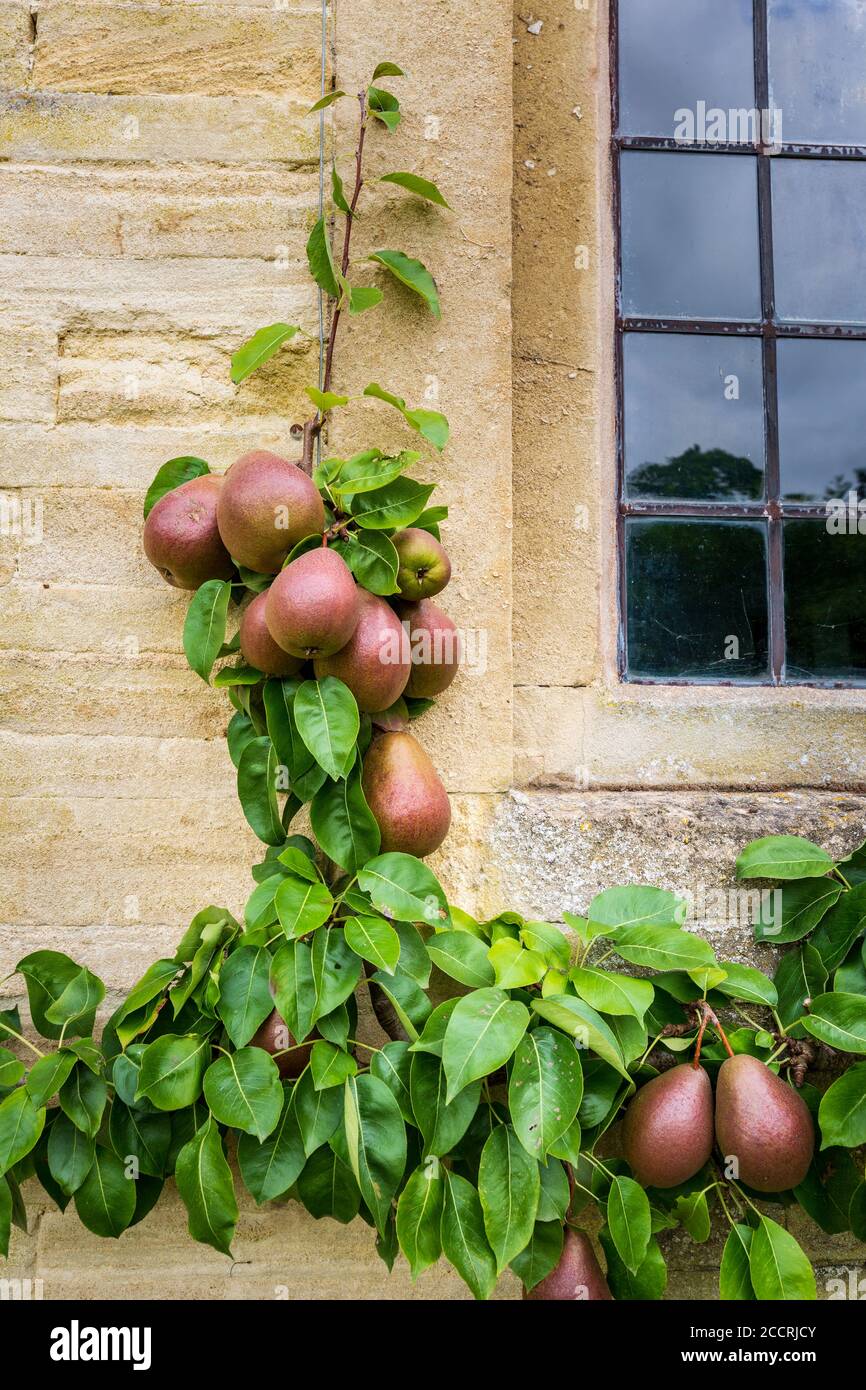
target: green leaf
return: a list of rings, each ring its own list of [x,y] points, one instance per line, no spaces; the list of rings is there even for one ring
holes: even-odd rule
[[[113,1150],[125,1166],[132,1157],[137,1161],[140,1173],[159,1178],[164,1176],[172,1135],[172,1124],[170,1115],[144,1111],[139,1107],[131,1107],[115,1096],[112,1102],[109,1119],[109,1136]]]
[[[73,1052],[62,1050],[39,1059],[31,1069],[27,1077],[26,1088],[34,1105],[40,1107],[55,1095],[63,1085],[76,1063],[76,1058]],[[4,1079],[2,1064],[0,1061],[0,1084],[15,1084]],[[24,1070],[23,1066],[19,1063],[21,1070],[15,1080],[19,1079]],[[6,1051],[0,1048],[0,1053]]]
[[[213,579],[205,582],[197,590],[190,603],[186,616],[183,633],[183,644],[188,663],[192,670],[208,684],[215,660],[225,640],[228,606],[231,594],[231,582]]]
[[[774,1008],[778,1003],[778,995],[776,987],[762,971],[732,962],[720,962],[721,967],[726,973],[726,978],[714,986],[725,996]]]
[[[297,1042],[302,1042],[312,1029],[316,997],[312,973],[312,955],[310,947],[302,942],[290,940],[275,953],[271,966],[271,984],[277,1011],[285,1021]]]
[[[240,759],[237,775],[237,791],[245,817],[258,838],[267,844],[276,846],[284,843],[285,833],[280,819],[276,785],[279,766],[276,751],[269,737],[265,736],[253,739],[245,748]]]
[[[135,1212],[136,1200],[136,1182],[126,1175],[124,1164],[114,1153],[104,1147],[97,1147],[89,1172],[74,1194],[76,1212],[83,1225],[95,1234],[107,1238],[118,1238],[131,1223]]]
[[[367,92],[367,100],[368,108],[372,116],[382,122],[388,130],[393,132],[399,124],[401,118],[398,99],[390,93],[370,85]]]
[[[821,994],[812,1001],[810,1011],[803,1019],[803,1025],[809,1033],[836,1049],[853,1053],[866,1053],[866,996],[837,992]]]
[[[253,947],[240,947],[231,954],[223,965],[220,975],[220,998],[217,1012],[235,1048],[244,1048],[273,1009],[269,986],[271,957],[266,949]]]
[[[275,323],[259,329],[252,337],[244,342],[231,357],[231,381],[238,385],[273,357],[282,346],[293,338],[301,331],[298,326],[282,323]]]
[[[6,1088],[15,1086],[25,1073],[26,1069],[23,1063],[8,1049],[0,1047],[0,1087]],[[53,1062],[53,1057],[43,1059],[35,1064],[31,1072],[31,1076],[41,1065],[44,1072],[44,1062]],[[35,1098],[28,1077],[27,1089],[35,1103],[38,1105],[44,1103]],[[70,1064],[75,1061],[72,1057]],[[47,1094],[53,1094],[53,1090]]]
[[[342,179],[335,165],[331,169],[331,177],[332,199],[337,209],[345,214],[347,218],[354,215],[350,204],[346,198]],[[338,275],[338,281],[345,294],[346,285],[343,275]]]
[[[392,926],[382,918],[367,916],[350,917],[345,924],[345,939],[350,948],[358,955],[389,975],[393,975],[400,956],[400,939]]]
[[[156,503],[164,496],[186,482],[209,473],[209,465],[203,460],[193,456],[181,456],[168,461],[161,466],[148,489],[145,498],[143,512],[145,520]]]
[[[427,948],[430,959],[443,973],[465,985],[475,988],[481,988],[493,985],[495,981],[494,967],[488,957],[488,949],[485,943],[464,930],[439,932],[428,941]]]
[[[435,183],[409,172],[398,171],[381,176],[378,181],[397,185],[422,198],[445,208],[450,207]]]
[[[631,1178],[615,1176],[609,1189],[607,1201],[607,1220],[611,1238],[623,1263],[632,1275],[636,1275],[646,1258],[652,1233],[649,1201],[642,1187]]]
[[[360,718],[356,700],[346,685],[336,677],[326,676],[321,681],[313,680],[304,681],[295,695],[293,711],[298,730],[303,742],[329,776],[336,780],[346,775],[355,756],[355,748],[360,728]]]
[[[332,546],[341,556],[359,583],[371,592],[381,596],[387,596],[398,593],[397,574],[399,566],[399,557],[391,539],[384,533],[372,530],[349,533],[345,539],[338,539]]]
[[[441,1226],[444,1203],[445,1182],[439,1162],[428,1160],[412,1173],[399,1197],[396,1216],[398,1240],[402,1251],[409,1263],[413,1281],[426,1268],[436,1263],[441,1253]]]
[[[277,1125],[268,1137],[261,1143],[249,1133],[242,1133],[238,1142],[238,1162],[244,1183],[258,1204],[282,1196],[296,1181],[307,1160],[298,1120],[292,1102],[292,1087],[290,1083],[281,1083],[281,1110]]]
[[[61,997],[68,985],[79,976],[81,967],[69,957],[59,952],[43,950],[35,952],[19,960],[15,968],[25,979],[31,1016],[33,1025],[44,1038],[58,1039],[63,1032],[63,1025],[53,1022],[47,1013]],[[79,1026],[74,1031],[84,1034],[91,1032],[95,1015],[95,1009],[89,1017],[79,1020]]]
[[[669,927],[681,925],[688,905],[669,891],[652,887],[638,886],[627,886],[608,889],[597,895],[590,904],[588,918],[589,927]],[[607,933],[592,932],[591,936]],[[564,914],[565,920],[569,921],[569,914]]]
[[[313,104],[307,111],[307,115],[315,113],[328,107],[333,103],[346,95],[346,91],[336,90],[328,93]]]
[[[176,1110],[193,1105],[201,1093],[203,1076],[210,1057],[211,1043],[207,1036],[166,1034],[146,1046],[142,1054],[138,1089],[136,1093],[136,1100],[146,1099],[159,1110]]]
[[[459,1000],[452,1013],[445,1032],[442,1056],[448,1084],[447,1097],[450,1102],[468,1084],[495,1071],[511,1057],[526,1030],[530,1016],[524,1004],[510,998],[503,990],[485,987]]]
[[[5,1174],[34,1148],[42,1132],[45,1121],[45,1110],[35,1106],[24,1088],[16,1088],[0,1102],[0,1176]]]
[[[631,1016],[642,1022],[646,1010],[653,1001],[654,989],[651,983],[611,972],[589,968],[573,968],[569,974],[569,978],[579,996],[595,1009],[606,1014]]]
[[[357,1074],[357,1064],[352,1054],[327,1041],[323,1040],[313,1044],[310,1062],[313,1083],[316,1090],[320,1090],[343,1084],[348,1077]]]
[[[245,664],[241,663],[236,665],[223,667],[214,677],[212,683],[214,689],[220,689],[239,686],[251,686],[259,684],[263,679],[262,673],[256,669]]]
[[[65,1114],[60,1113],[51,1125],[48,1136],[47,1156],[50,1173],[64,1194],[70,1198],[82,1184],[94,1161],[95,1151],[93,1140],[79,1129]]]
[[[345,406],[349,400],[348,396],[338,394],[330,391],[324,392],[314,387],[305,387],[304,390],[308,397],[322,415],[335,408]]]
[[[365,1074],[347,1079],[344,1092],[344,1123],[349,1161],[363,1198],[380,1232],[384,1230],[392,1199],[396,1193],[405,1168],[407,1149],[404,1121],[397,1102],[389,1088],[376,1076]]]
[[[409,1043],[401,1041],[394,1041],[385,1044],[383,1048],[371,1056],[370,1071],[387,1085],[397,1102],[406,1123],[415,1126],[415,1118],[411,1103],[410,1088],[410,1075],[412,1058]]]
[[[547,964],[543,956],[536,952],[527,950],[521,946],[519,942],[504,936],[488,949],[488,959],[494,970],[496,985],[503,989],[516,989],[523,988],[538,982],[547,972]]]
[[[349,309],[350,315],[357,315],[377,306],[382,300],[384,296],[382,291],[377,287],[359,286],[350,286],[349,295]]]
[[[804,1036],[804,1027],[796,1020],[801,1020],[806,1011],[805,1000],[813,998],[823,992],[827,979],[827,973],[818,954],[809,943],[804,943],[800,948],[785,955],[777,968],[774,979],[779,998],[778,1011],[783,1026],[792,1031],[793,1036],[800,1038]]]
[[[448,420],[442,413],[421,408],[407,408],[405,399],[393,394],[374,382],[364,388],[364,396],[376,398],[394,407],[401,413],[408,424],[441,451],[448,442],[449,434]]]
[[[411,1105],[415,1123],[423,1135],[425,1155],[445,1156],[455,1148],[466,1132],[477,1110],[481,1091],[480,1079],[465,1087],[449,1104],[446,1100],[446,1077],[440,1061],[429,1053],[419,1052],[412,1057],[410,1071],[410,1085]]]
[[[293,793],[303,801],[308,801],[323,785],[327,775],[301,738],[294,716],[294,701],[302,682],[292,678],[268,680],[263,689],[268,733],[273,743],[280,763],[286,767]]]
[[[613,948],[617,954],[631,963],[659,970],[692,970],[715,965],[715,958],[711,946],[701,938],[677,927],[630,926],[619,929],[613,941]]]
[[[105,1081],[83,1066],[77,1065],[60,1089],[58,1098],[60,1106],[69,1119],[89,1137],[94,1138],[99,1130],[107,1099],[107,1087]]]
[[[688,1195],[678,1196],[675,1205],[675,1213],[682,1225],[696,1243],[704,1243],[709,1237],[711,1229],[711,1222],[706,1195],[702,1190]]]
[[[620,1257],[609,1230],[606,1226],[598,1235],[607,1259],[607,1280],[615,1301],[645,1301],[662,1299],[667,1281],[667,1271],[663,1255],[655,1237],[651,1238],[645,1260],[634,1275],[630,1272]]]
[[[536,951],[544,956],[549,966],[568,971],[571,955],[571,947],[567,938],[559,927],[545,922],[527,922],[520,930],[520,940],[528,949]]]
[[[382,61],[376,67],[371,78],[373,82],[384,76],[405,76],[404,70],[394,63],[390,61]]]
[[[397,852],[391,852],[372,859],[358,872],[358,882],[362,891],[368,893],[375,908],[389,916],[405,922],[423,922],[433,926],[449,920],[447,901],[443,889],[430,869],[414,856]]]
[[[313,1023],[330,1014],[344,1002],[354,991],[359,981],[361,969],[360,960],[346,942],[343,930],[338,927],[330,927],[316,932],[312,945],[311,961],[313,986],[315,991],[316,1001],[312,1019]]]
[[[787,1301],[814,1300],[816,1296],[815,1276],[811,1264],[795,1239],[778,1224],[765,1216],[761,1216],[760,1223],[753,1234],[749,1254],[750,1277],[758,1300]]]
[[[214,1117],[218,1122],[255,1136],[262,1143],[274,1129],[280,1118],[283,1098],[278,1069],[272,1057],[260,1047],[245,1047],[231,1054],[224,1054],[211,1064],[205,1074],[203,1085],[205,1099]]]
[[[542,1160],[555,1142],[569,1129],[577,1114],[583,1092],[583,1079],[579,1053],[571,1041],[561,1033],[551,1028],[539,1027],[526,1033],[516,1049],[509,1079],[508,1099],[512,1123],[517,1136],[528,1154]]]
[[[275,894],[274,903],[281,925],[288,938],[299,938],[320,927],[327,921],[333,909],[333,898],[327,886],[320,882],[312,883],[289,874],[283,879]]]
[[[579,1047],[594,1051],[598,1057],[612,1067],[633,1086],[633,1082],[626,1069],[620,1044],[608,1025],[600,1015],[582,1000],[566,995],[560,995],[533,1001],[533,1008],[536,1013],[576,1039]]]
[[[866,882],[847,891],[836,904],[827,912],[811,939],[810,944],[820,957],[828,973],[832,973],[844,960],[850,949],[861,936],[866,928]]]
[[[328,1088],[316,1091],[311,1070],[308,1066],[297,1082],[293,1096],[293,1105],[306,1155],[308,1156],[332,1138],[339,1126],[343,1105],[343,1096],[339,1090]]]
[[[853,1065],[827,1089],[821,1099],[818,1117],[822,1138],[821,1148],[837,1145],[847,1148],[855,1148],[866,1143],[866,1061]]]
[[[317,1219],[328,1216],[342,1224],[349,1224],[358,1214],[361,1197],[359,1188],[350,1169],[332,1148],[325,1146],[311,1155],[298,1179],[297,1186],[298,1198],[310,1213]]]
[[[466,1179],[451,1171],[443,1170],[445,1191],[441,1231],[442,1248],[445,1255],[478,1300],[489,1298],[495,1286],[497,1273],[495,1256],[488,1243],[481,1204],[477,1191]]]
[[[487,1239],[495,1255],[498,1274],[527,1246],[533,1234],[540,1191],[539,1167],[535,1159],[529,1156],[512,1129],[499,1124],[491,1133],[482,1150],[478,1179],[478,1189]]]
[[[378,971],[370,977],[369,984],[377,986],[391,1003],[406,1034],[413,1041],[417,1039],[431,1011],[430,1001],[418,983],[400,967],[394,971],[393,975]]]
[[[9,1181],[4,1177],[0,1177],[0,1254],[4,1259],[8,1257],[11,1232],[13,1205],[13,1196]]]
[[[735,1223],[732,1227],[724,1248],[719,1275],[719,1294],[722,1301],[754,1301],[755,1295],[750,1276],[750,1252],[753,1233],[752,1228],[740,1223]]]
[[[565,1220],[571,1201],[571,1195],[568,1178],[562,1162],[550,1162],[545,1164],[536,1162],[540,1178],[540,1192],[536,1220],[546,1221],[556,1219],[561,1221]]]
[[[823,877],[792,882],[761,897],[761,907],[754,929],[755,940],[779,944],[800,940],[815,928],[842,893],[841,885]]]
[[[391,530],[411,525],[424,510],[436,484],[423,484],[414,479],[400,477],[384,487],[352,496],[346,500],[351,514],[361,528],[375,530]]]
[[[325,218],[320,217],[315,224],[308,240],[306,248],[309,270],[316,284],[331,298],[339,299],[340,291],[336,275]]]
[[[310,807],[310,819],[313,832],[326,855],[348,873],[354,874],[371,858],[378,854],[381,842],[381,835],[378,824],[369,808],[361,784],[361,766],[357,762],[346,778],[328,782],[314,797]]]
[[[383,249],[372,254],[368,259],[382,265],[397,279],[422,298],[435,318],[442,316],[437,286],[433,277],[422,263],[396,250]]]
[[[563,1244],[563,1226],[560,1220],[553,1221],[537,1221],[529,1243],[523,1251],[511,1261],[511,1269],[522,1281],[526,1290],[531,1290],[556,1268],[561,1256]]]
[[[175,1173],[177,1188],[188,1214],[188,1229],[193,1238],[227,1255],[231,1254],[230,1246],[238,1218],[238,1211],[231,1171],[225,1156],[219,1130],[214,1120],[210,1117],[178,1154]]]
[[[417,452],[405,450],[394,456],[385,455],[378,449],[369,449],[358,454],[346,461],[331,460],[331,464],[339,464],[335,474],[328,476],[328,490],[337,495],[365,493],[385,486],[394,481],[417,462],[420,456]]]
[[[833,859],[822,848],[799,836],[782,835],[759,838],[749,843],[741,852],[736,861],[737,876],[742,879],[753,879],[757,878],[791,880],[820,877],[829,872],[833,867]]]

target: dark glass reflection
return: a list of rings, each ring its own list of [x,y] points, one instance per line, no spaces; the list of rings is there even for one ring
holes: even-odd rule
[[[785,586],[787,656],[786,679],[793,682],[811,679],[862,682],[866,679],[866,510],[862,514],[863,535],[859,534],[857,512],[837,523],[820,520],[787,521],[784,526]]]
[[[626,524],[626,559],[628,643],[628,674],[633,677],[726,681],[763,679],[768,677],[768,628],[766,566],[766,532],[763,523],[630,519]]]
[[[866,323],[866,164],[858,162],[788,159],[771,161],[776,312],[783,319],[807,322]]]
[[[757,318],[760,313],[756,166],[754,157],[737,155],[634,152],[629,150],[621,155],[622,214],[622,302],[625,315],[745,320]]]
[[[650,334],[626,334],[623,341],[624,359],[625,459],[626,491],[632,499],[757,500],[763,495],[763,405],[760,339]]]
[[[770,105],[781,110],[783,140],[796,143],[866,144],[866,3],[862,0],[769,0],[769,35]]]
[[[789,500],[812,501],[846,497],[852,491],[866,498],[866,342],[858,341],[779,339],[777,349],[779,408],[779,438],[782,495]]]
[[[624,134],[676,135],[680,110],[697,113],[701,101],[705,110],[750,108],[754,106],[754,68],[751,0],[655,0],[619,0],[620,128]]]

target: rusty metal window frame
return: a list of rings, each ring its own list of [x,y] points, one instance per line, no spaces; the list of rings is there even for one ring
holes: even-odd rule
[[[811,159],[866,162],[866,147],[787,143],[769,147],[761,139],[751,144],[710,141],[685,143],[673,137],[633,136],[622,134],[619,127],[619,73],[618,0],[610,0],[611,145],[615,274],[615,349],[618,611],[617,661],[620,678],[628,683],[658,685],[777,686],[858,689],[864,683],[836,680],[785,680],[785,618],[783,524],[785,519],[827,519],[826,505],[794,503],[781,499],[778,426],[777,343],[779,339],[833,339],[866,340],[866,326],[778,322],[775,310],[771,176],[771,159]],[[765,498],[753,502],[633,501],[626,498],[624,452],[624,396],[623,341],[626,332],[745,336],[761,338],[765,461]],[[625,522],[630,517],[766,520],[768,532],[768,601],[770,676],[764,680],[718,680],[629,676],[627,672],[627,620]],[[696,153],[757,160],[761,317],[748,322],[631,317],[622,313],[620,159],[623,151],[674,152],[684,158]],[[759,111],[769,110],[768,0],[753,0],[755,103]]]

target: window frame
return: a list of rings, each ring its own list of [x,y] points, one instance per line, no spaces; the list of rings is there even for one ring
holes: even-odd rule
[[[619,0],[609,0],[610,141],[613,233],[615,346],[614,355],[616,491],[617,610],[616,666],[620,682],[629,685],[731,687],[750,689],[772,687],[859,690],[866,686],[866,674],[861,682],[832,679],[787,680],[785,670],[785,609],[783,531],[785,519],[827,519],[826,504],[786,502],[781,496],[777,359],[777,342],[781,339],[866,340],[866,326],[825,323],[781,322],[776,318],[773,255],[771,159],[805,159],[866,162],[866,146],[791,143],[769,146],[759,139],[753,143],[697,141],[686,144],[672,136],[624,135],[619,128]],[[765,497],[752,502],[638,501],[627,498],[624,449],[625,429],[624,338],[628,332],[761,338]],[[764,679],[734,678],[713,681],[705,678],[631,676],[627,669],[626,522],[632,517],[765,521],[767,525],[767,585],[770,674]],[[699,153],[756,160],[761,317],[751,321],[642,317],[622,314],[622,226],[621,155],[630,151],[674,153],[683,158]],[[758,111],[769,110],[769,61],[768,28],[769,0],[752,0],[755,104]]]

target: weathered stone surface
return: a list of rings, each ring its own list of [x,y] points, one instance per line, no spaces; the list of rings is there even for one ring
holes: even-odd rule
[[[54,399],[56,387],[57,335],[53,323],[35,323],[26,317],[12,315],[6,312],[0,325],[0,424],[25,422],[48,423],[54,420]]]
[[[5,0],[0,7],[0,83],[4,87],[22,87],[27,80],[29,64],[30,26],[30,6],[23,0]]]

